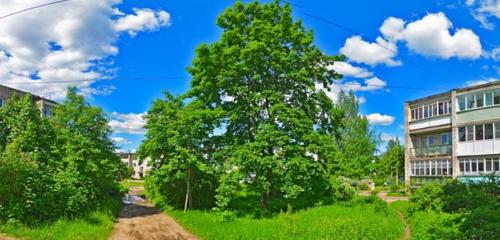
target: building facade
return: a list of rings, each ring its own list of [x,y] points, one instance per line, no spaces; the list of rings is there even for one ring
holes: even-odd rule
[[[43,117],[49,117],[53,115],[53,109],[57,104],[56,102],[39,96],[33,95],[31,94],[32,98],[33,102],[39,109]],[[6,86],[0,85],[0,107],[2,107],[6,102],[7,101],[15,95],[20,96],[22,96],[26,94],[30,94],[26,92],[12,88]]]
[[[479,181],[492,174],[500,175],[500,81],[455,90],[411,101],[405,102],[405,180],[406,186],[417,186],[428,182],[437,181],[441,182],[451,178],[467,181]]]
[[[148,164],[149,164],[149,159],[144,159],[146,160],[141,161],[137,159],[134,153],[118,153],[118,154],[122,160],[122,162],[126,164],[129,168],[133,170],[132,177],[134,179],[142,179],[147,176],[151,168]]]

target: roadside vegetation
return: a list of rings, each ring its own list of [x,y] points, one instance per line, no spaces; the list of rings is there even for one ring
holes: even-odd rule
[[[71,239],[82,238],[90,235],[81,232],[88,228],[97,233],[109,231],[114,214],[120,206],[121,193],[119,189],[118,176],[126,174],[126,167],[114,153],[115,147],[110,138],[111,131],[106,117],[101,109],[90,106],[84,101],[84,97],[77,94],[75,89],[69,89],[66,100],[54,108],[54,116],[47,118],[42,117],[38,109],[33,103],[30,94],[23,97],[16,96],[8,101],[0,110],[0,177],[0,231],[30,239],[55,239]],[[76,238],[64,238],[75,233]]]
[[[340,202],[330,205],[310,208],[291,213],[282,212],[270,218],[258,219],[251,217],[240,217],[227,221],[223,215],[207,211],[189,211],[185,213],[181,211],[166,211],[171,215],[175,217],[183,226],[195,234],[207,240],[212,239],[400,239],[403,234],[404,225],[399,219],[396,211],[377,198],[367,197],[360,197],[347,202]]]
[[[238,2],[219,16],[216,23],[223,30],[220,40],[210,44],[201,44],[197,49],[193,64],[188,69],[192,76],[191,88],[186,94],[175,96],[165,91],[164,98],[155,100],[145,116],[147,133],[138,153],[139,157],[154,159],[151,174],[145,181],[146,192],[149,199],[175,217],[186,227],[203,238],[212,239],[250,239],[325,238],[350,239],[362,236],[366,239],[400,239],[404,229],[397,213],[376,197],[355,198],[356,186],[361,180],[376,176],[382,182],[397,182],[402,175],[404,152],[399,141],[391,141],[388,152],[379,159],[374,155],[380,142],[379,137],[360,113],[358,100],[352,92],[340,92],[333,98],[330,85],[342,77],[329,67],[336,61],[343,61],[345,57],[327,55],[313,44],[313,33],[305,28],[300,21],[293,21],[290,5],[275,2],[263,4],[256,2],[245,4]]]

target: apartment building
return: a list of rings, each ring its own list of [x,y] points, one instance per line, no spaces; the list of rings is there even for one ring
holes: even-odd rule
[[[457,178],[463,181],[479,181],[491,174],[500,175],[500,81],[453,90],[411,101],[405,102],[405,143],[406,147],[405,166],[405,180],[406,186],[416,186],[433,181],[445,181],[451,178]]]
[[[132,178],[137,179],[141,179],[145,177],[151,169],[151,167],[147,164],[149,163],[149,159],[144,159],[146,160],[141,161],[137,159],[134,153],[126,153],[120,152],[122,153],[118,153],[118,154],[122,160],[122,162],[126,164],[127,166],[133,170],[132,177]]]
[[[43,117],[49,117],[53,115],[53,109],[55,105],[57,105],[58,104],[54,101],[38,96],[31,94],[32,96],[33,103],[38,107]],[[2,107],[8,99],[15,95],[22,96],[29,93],[2,85],[0,85],[0,107]]]

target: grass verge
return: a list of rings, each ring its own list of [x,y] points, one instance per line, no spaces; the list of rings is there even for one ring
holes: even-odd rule
[[[237,218],[233,221],[223,222],[217,213],[204,211],[189,211],[185,213],[181,211],[171,211],[167,213],[176,218],[178,222],[190,231],[204,239],[400,239],[403,234],[404,226],[398,217],[396,210],[378,202],[370,203],[361,203],[357,201],[345,203],[336,203],[332,205],[316,207],[290,214],[283,213],[271,218],[256,219],[248,218]]]
[[[143,187],[144,185],[144,181],[142,180],[132,180],[128,179],[120,182],[120,184],[121,186],[126,188],[137,187]]]
[[[117,200],[112,200],[99,210],[90,213],[85,217],[70,219],[62,219],[50,224],[34,227],[29,227],[18,224],[0,224],[0,232],[12,237],[30,240],[102,240],[107,239],[113,229],[114,219],[121,206],[121,202]]]

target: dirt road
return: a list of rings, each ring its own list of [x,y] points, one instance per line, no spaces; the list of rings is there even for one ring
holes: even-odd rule
[[[131,204],[126,205],[120,214],[115,225],[113,233],[109,239],[110,240],[197,240],[198,238],[184,230],[174,219],[166,215],[139,196],[142,191],[142,187],[137,187],[135,188],[131,188],[130,195],[130,199]]]

